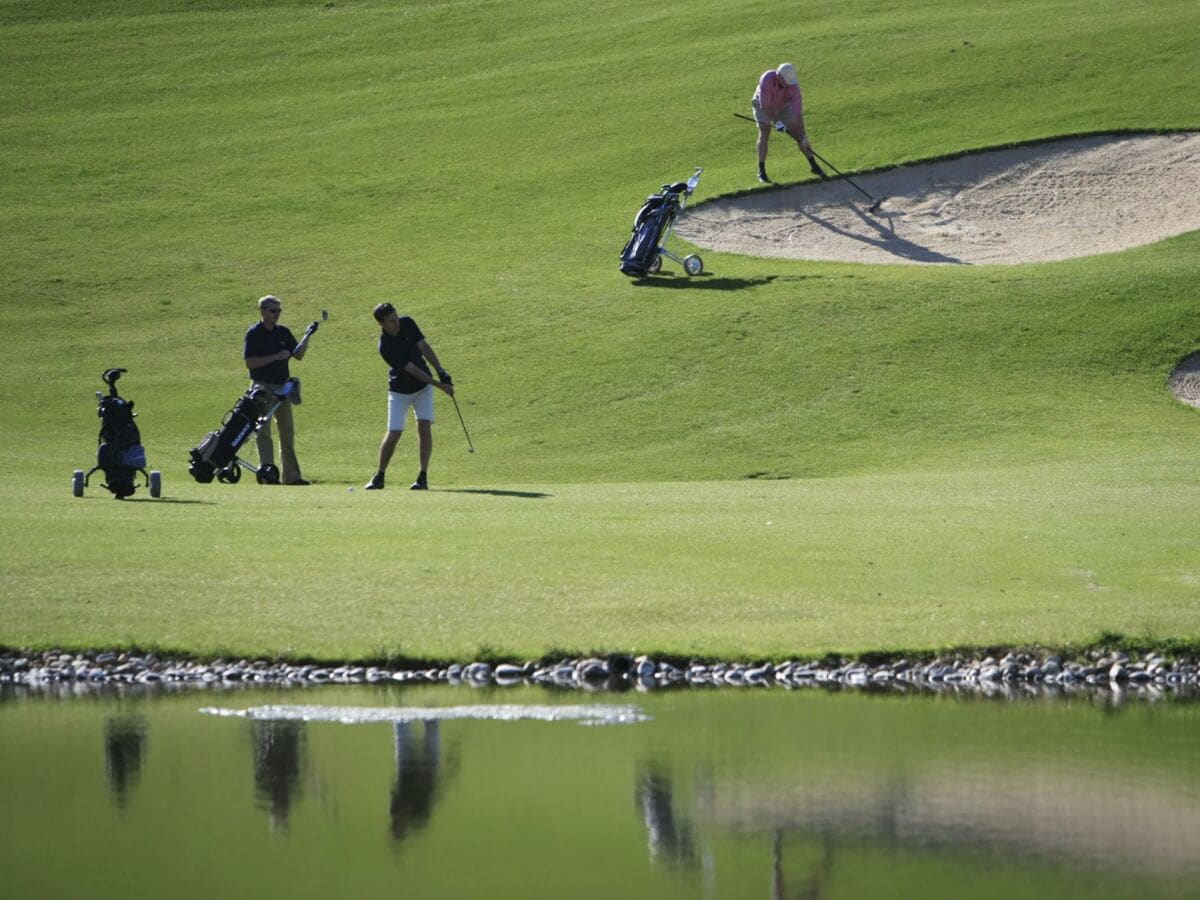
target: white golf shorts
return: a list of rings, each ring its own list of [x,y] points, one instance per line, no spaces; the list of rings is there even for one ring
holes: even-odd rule
[[[416,420],[434,422],[434,386],[430,383],[417,392],[408,394],[389,391],[388,414],[388,431],[404,431],[408,410],[412,407]]]

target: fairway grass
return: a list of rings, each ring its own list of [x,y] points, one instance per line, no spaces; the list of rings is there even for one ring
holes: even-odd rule
[[[1062,465],[808,480],[584,485],[449,486],[423,494],[393,488],[374,494],[330,484],[299,490],[241,485],[168,485],[164,498],[116,502],[100,491],[72,503],[43,485],[8,493],[0,633],[13,645],[40,645],[50,633],[63,647],[140,646],[199,653],[357,659],[374,658],[456,659],[613,650],[707,656],[766,657],[962,646],[1079,645],[1111,630],[1142,640],[1198,636],[1193,602],[1200,585],[1200,562],[1184,537],[1194,527],[1200,484],[1178,458],[1160,457],[1081,469]]]

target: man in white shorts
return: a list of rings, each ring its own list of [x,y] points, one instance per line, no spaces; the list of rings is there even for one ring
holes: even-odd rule
[[[389,365],[389,386],[388,429],[379,448],[378,471],[364,487],[368,490],[384,489],[385,472],[404,429],[409,409],[413,410],[418,429],[420,469],[418,476],[411,486],[412,490],[428,490],[427,472],[432,452],[432,425],[434,421],[433,392],[435,388],[453,396],[454,390],[449,373],[444,369],[413,318],[399,316],[391,303],[380,303],[373,311],[375,319],[382,326],[378,347],[381,356]],[[437,372],[440,379],[433,379],[427,360]]]
[[[761,77],[752,100],[753,117],[759,126],[757,143],[758,169],[758,181],[765,183],[770,183],[765,168],[769,137],[775,122],[781,122],[790,137],[797,141],[798,149],[807,157],[811,172],[823,179],[827,176],[817,163],[806,133],[803,112],[803,100],[794,65],[785,62],[774,70],[768,70]]]

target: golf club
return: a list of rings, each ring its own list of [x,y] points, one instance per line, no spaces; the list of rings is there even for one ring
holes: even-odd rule
[[[468,448],[470,453],[474,453],[475,449],[473,445],[459,406],[456,398],[452,393],[451,397],[453,401],[468,443]]]
[[[870,200],[872,204],[867,211],[872,214],[879,214],[881,204],[886,200],[886,196],[876,199],[862,188],[848,176],[838,170],[835,166],[814,150],[812,155],[824,164]],[[755,124],[760,124],[753,117],[738,113],[734,113],[735,117],[746,120]],[[775,129],[782,132],[786,130],[782,123],[775,123]]]
[[[302,351],[307,345],[308,341],[313,333],[317,330],[319,323],[316,320],[309,325],[293,353],[297,351]],[[321,312],[321,321],[327,321],[329,317],[328,310],[323,309]]]
[[[850,177],[840,172],[835,166],[814,150],[813,155],[850,184],[857,190],[872,201],[872,205],[868,208],[868,212],[874,214],[880,212],[879,207],[886,198],[886,196],[881,196],[878,200],[871,195],[854,182]]]

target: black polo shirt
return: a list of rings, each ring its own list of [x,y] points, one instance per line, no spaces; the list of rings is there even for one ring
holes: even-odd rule
[[[389,390],[398,393],[414,393],[422,389],[426,384],[404,370],[407,363],[411,362],[428,375],[433,376],[417,344],[424,339],[424,335],[413,319],[406,316],[399,317],[400,329],[396,336],[392,336],[385,332],[381,332],[378,349],[381,356],[389,365]]]
[[[273,329],[268,330],[261,321],[247,330],[245,335],[243,358],[274,355],[281,350],[294,351],[298,343],[287,328],[281,325],[275,325]],[[259,368],[249,370],[250,377],[256,381],[279,384],[285,382],[289,376],[288,359],[282,359]]]

